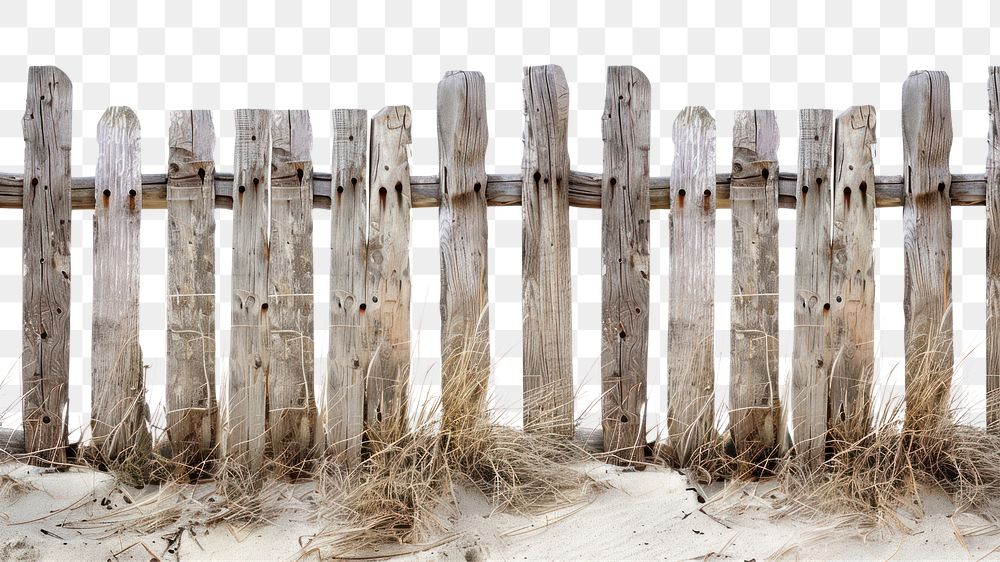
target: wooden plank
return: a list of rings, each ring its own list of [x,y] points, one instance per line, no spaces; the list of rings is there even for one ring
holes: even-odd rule
[[[601,174],[570,170],[569,178],[569,205],[573,207],[601,209]],[[520,173],[508,174],[491,174],[487,175],[486,198],[487,206],[516,206],[521,204],[523,179]],[[950,193],[953,206],[985,206],[986,180],[984,174],[953,174]],[[432,208],[440,206],[440,188],[438,175],[425,176],[411,176],[411,208]],[[903,206],[903,180],[901,175],[875,175],[875,203],[877,208]],[[143,174],[144,209],[163,209],[167,207],[166,174]],[[0,172],[0,208],[22,208],[23,175]],[[72,209],[85,210],[94,208],[93,177],[72,178]],[[313,207],[321,209],[331,209],[331,174],[327,172],[313,172]],[[778,207],[784,209],[795,209],[798,182],[796,173],[781,173],[778,182]],[[668,177],[650,177],[651,210],[670,209],[670,181]],[[216,172],[214,179],[216,196],[215,203],[216,208],[232,209],[232,173]],[[731,208],[730,197],[731,175],[727,173],[716,174],[717,209]]]
[[[485,156],[488,140],[484,78],[479,72],[451,71],[438,84],[438,131],[441,186],[440,227],[441,275],[442,425],[447,429],[463,421],[457,417],[484,411],[490,368],[489,325],[487,279],[487,244],[488,228],[484,187],[486,183]]]
[[[667,339],[668,383],[668,437],[678,463],[683,466],[690,462],[697,450],[715,437],[714,378],[715,223],[717,193],[715,187],[716,124],[705,107],[686,107],[674,121],[673,136],[675,150],[669,230],[670,259],[669,270],[669,318]]]
[[[308,110],[293,110],[273,112],[272,131],[269,278],[268,315],[270,319],[270,366],[268,382],[268,446],[274,459],[284,466],[297,467],[310,458],[314,451],[317,412],[314,394],[314,361],[312,173],[312,132]]]
[[[602,210],[602,423],[605,449],[613,463],[634,464],[644,461],[649,319],[649,203],[650,85],[644,74],[632,66],[613,66],[608,68],[605,110],[603,115],[604,165],[605,175]]]
[[[753,465],[774,457],[783,444],[784,435],[778,386],[778,233],[776,180],[778,176],[777,149],[780,138],[773,111],[737,111],[734,125],[732,202],[733,246],[731,333],[730,425],[736,456]]]
[[[987,229],[986,268],[987,281],[986,372],[986,418],[988,431],[1000,435],[1000,229],[1000,166],[1000,66],[991,66],[989,70],[988,93],[990,122],[989,126],[986,174],[986,207]]]
[[[390,443],[401,437],[407,426],[407,412],[410,369],[410,183],[408,153],[411,140],[411,112],[408,106],[384,107],[371,120],[370,190],[368,203],[367,282],[366,295],[367,353],[370,358],[365,387],[365,413],[366,433],[369,440]]]
[[[148,424],[148,410],[145,400],[145,373],[139,341],[139,242],[141,209],[141,153],[139,120],[129,107],[110,107],[98,123],[98,159],[95,177],[97,197],[94,219],[92,358],[92,389],[91,430],[94,448],[101,459],[109,463],[127,463],[150,453],[152,444]]]
[[[906,362],[906,426],[913,429],[930,427],[948,415],[953,362],[951,258],[952,252],[949,157],[952,140],[950,86],[947,74],[939,71],[917,71],[910,74],[903,85],[902,112],[905,193],[903,211],[904,233],[904,339]]]
[[[857,441],[869,432],[872,413],[872,386],[874,374],[874,322],[875,300],[874,255],[875,197],[871,193],[875,183],[873,153],[875,142],[876,111],[872,106],[855,106],[842,113],[835,122],[835,143],[831,279],[830,348],[832,355],[829,391],[828,429],[835,438]]]
[[[797,460],[806,470],[816,470],[823,464],[827,423],[827,405],[829,374],[832,358],[829,347],[831,296],[831,183],[833,179],[834,126],[832,112],[828,110],[806,109],[800,111],[799,144],[799,177],[801,184],[796,217],[794,328],[792,376],[792,423]]]
[[[268,198],[271,161],[271,110],[240,109],[235,112],[236,133],[234,166],[237,191],[233,212],[232,313],[229,380],[226,385],[227,396],[223,403],[221,443],[222,449],[233,467],[256,476],[263,464],[265,446],[266,400],[270,345],[268,310],[269,247],[268,242]]]
[[[331,248],[329,358],[324,413],[325,445],[327,452],[346,464],[353,465],[360,460],[364,413],[365,391],[364,378],[368,363],[363,348],[365,301],[366,224],[367,130],[367,111],[342,109],[333,111],[333,170],[335,187],[332,208]]]
[[[71,181],[70,152],[72,137],[72,83],[60,69],[49,66],[29,68],[25,114],[23,118],[25,177],[30,178],[23,188],[23,293],[22,414],[26,446],[30,462],[37,465],[60,464],[66,462],[69,352],[70,348],[70,293]]]
[[[568,186],[569,176],[569,158],[567,144],[569,97],[568,88],[562,68],[555,65],[525,67],[522,85],[525,101],[524,151],[522,169],[523,342],[524,428],[567,437],[574,435],[570,242]]]
[[[174,111],[170,113],[167,201],[168,212],[166,406],[167,428],[174,458],[188,466],[197,467],[213,456],[218,434],[218,407],[215,388],[216,373],[215,356],[215,222],[214,213],[213,156],[215,136],[211,113],[206,110]]]

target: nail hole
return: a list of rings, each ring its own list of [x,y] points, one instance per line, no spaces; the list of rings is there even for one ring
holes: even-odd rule
[[[842,298],[841,296],[837,296],[836,298],[836,302],[840,303],[842,302]]]
[[[938,191],[940,192],[944,192],[945,188],[945,184],[944,182],[940,182],[937,187]]]
[[[337,186],[336,190],[338,194],[339,193],[343,193],[344,189],[344,187],[342,186]]]
[[[32,178],[31,183],[31,185],[32,187],[36,187],[38,183],[38,179],[36,178]]]
[[[40,334],[40,338],[43,340],[47,339],[47,333],[46,331],[42,331]]]
[[[372,300],[373,303],[377,303],[378,301],[378,300],[377,296],[373,296],[371,300]]]
[[[817,187],[819,187],[821,186],[823,182],[823,178],[818,178],[820,177],[816,178],[816,183]]]
[[[809,193],[808,192],[809,189],[807,185],[803,185],[801,190],[803,194]]]
[[[251,138],[252,141],[256,141],[257,140],[255,135],[252,135]]]
[[[849,186],[846,186],[843,191],[844,195],[846,196],[850,196],[852,190],[851,189]]]
[[[268,303],[262,303],[261,306],[261,310],[265,311],[268,310],[269,306]]]
[[[205,169],[203,168],[199,168],[198,171],[198,175],[201,180],[204,180],[206,173]]]
[[[302,168],[297,168],[296,172],[297,176],[297,179],[301,182],[304,176],[304,172]]]
[[[619,334],[619,336],[622,340],[623,339],[626,337],[626,333],[623,331],[622,330]]]
[[[353,177],[352,176],[351,181],[352,186],[356,186],[358,182],[358,179]]]
[[[133,198],[136,197],[137,193],[135,189],[130,189],[129,192],[129,196]]]
[[[63,313],[62,312],[62,309],[58,307],[56,309],[56,313],[59,314]]]
[[[366,310],[366,305],[365,303],[361,303],[359,306],[359,309],[363,311]]]
[[[349,135],[348,139],[349,141],[353,141],[354,139],[353,135]]]
[[[831,307],[830,303],[824,303],[823,307],[825,311],[826,310],[830,310]]]
[[[51,422],[51,418],[47,415],[46,415],[41,418],[42,423],[47,424],[48,424]]]
[[[379,190],[379,194],[384,197],[387,193],[387,189],[384,187],[380,187]]]
[[[259,179],[257,178],[253,178],[252,181],[255,187],[259,185]]]
[[[242,185],[241,184],[238,188],[239,193],[245,193],[246,189],[246,187]]]
[[[401,181],[397,181],[395,185],[395,190],[399,193],[401,193],[403,189],[403,187]]]
[[[536,183],[540,180],[541,176],[540,172],[539,171],[535,171],[534,175],[533,173],[533,178]]]
[[[482,187],[480,182],[476,182],[474,185],[474,191],[478,193],[479,192],[481,191],[481,187]]]
[[[706,197],[710,197],[712,193],[710,189],[706,189],[704,192],[704,196]]]
[[[769,175],[769,170],[768,168],[764,168],[761,172],[761,174],[762,178],[766,181],[768,179]]]
[[[628,416],[623,414],[620,419],[620,421],[623,423],[627,423],[628,421]]]
[[[617,184],[617,180],[615,177],[611,177],[613,178],[610,178],[609,183],[612,187],[616,185]]]
[[[866,181],[861,181],[859,186],[859,190],[864,194],[867,190],[867,185]]]
[[[110,189],[106,189],[104,190],[103,191],[103,196],[106,197],[110,197],[111,193]]]
[[[680,189],[678,192],[678,196],[680,197],[684,197],[686,194],[686,190],[684,189]]]

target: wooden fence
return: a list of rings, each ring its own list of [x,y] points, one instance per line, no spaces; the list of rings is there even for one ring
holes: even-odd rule
[[[472,407],[484,406],[489,372],[487,297],[487,205],[521,205],[523,210],[524,422],[526,429],[571,436],[574,426],[570,288],[569,207],[602,209],[602,418],[604,447],[621,463],[637,463],[644,457],[649,309],[650,220],[669,220],[668,439],[680,463],[715,434],[713,354],[716,208],[731,208],[733,236],[730,435],[737,454],[758,459],[786,447],[786,414],[778,398],[778,208],[796,209],[794,348],[790,416],[795,452],[812,467],[821,461],[828,430],[858,431],[869,423],[874,349],[873,233],[876,207],[903,206],[905,237],[906,396],[929,392],[936,398],[919,406],[944,414],[951,378],[951,205],[987,205],[988,226],[987,416],[990,427],[1000,426],[1000,79],[998,66],[989,70],[989,161],[985,174],[951,175],[948,164],[952,134],[948,78],[943,72],[913,72],[902,85],[905,176],[875,176],[872,158],[877,112],[870,106],[854,106],[836,116],[829,110],[801,110],[798,172],[781,171],[776,157],[779,133],[773,112],[760,110],[736,113],[731,174],[716,175],[716,123],[705,107],[685,107],[673,125],[675,152],[672,178],[649,177],[651,84],[636,67],[609,67],[603,120],[604,174],[572,172],[567,147],[569,89],[559,66],[525,68],[524,158],[520,175],[487,175],[484,162],[488,139],[484,78],[479,72],[448,72],[439,84],[437,118],[440,165],[438,177],[411,177],[408,160],[412,114],[407,106],[386,107],[369,119],[365,110],[333,110],[332,173],[314,172],[308,111],[237,110],[234,173],[216,173],[212,158],[215,134],[209,111],[173,111],[170,116],[168,171],[162,175],[140,175],[139,122],[129,108],[110,107],[98,125],[98,163],[95,178],[70,178],[71,82],[55,67],[31,67],[24,120],[25,175],[0,176],[0,207],[24,209],[23,411],[25,447],[37,464],[66,460],[70,322],[70,229],[73,209],[94,209],[93,449],[108,460],[150,443],[138,333],[138,232],[143,208],[167,208],[169,220],[167,291],[167,424],[173,454],[192,463],[223,456],[254,470],[270,456],[291,464],[318,454],[335,454],[349,464],[360,459],[365,431],[394,420],[405,424],[410,361],[410,209],[440,207],[442,365],[444,393],[460,368],[473,375]],[[331,211],[330,348],[321,400],[314,396],[312,208]],[[214,213],[216,207],[233,209],[232,285],[227,296],[214,294]],[[216,394],[214,306],[219,297],[232,299],[231,348],[221,399]],[[913,402],[906,423],[924,421]]]

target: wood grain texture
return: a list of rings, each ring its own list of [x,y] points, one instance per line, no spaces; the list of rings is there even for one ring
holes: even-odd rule
[[[148,454],[152,446],[145,395],[144,366],[139,341],[139,242],[141,209],[141,162],[139,121],[134,112],[128,107],[110,107],[98,123],[98,158],[95,179],[97,199],[94,217],[93,288],[91,433],[95,452],[106,462],[117,463]]]
[[[270,176],[272,114],[270,110],[242,109],[235,112],[236,127],[234,168],[237,191],[233,212],[232,313],[229,377],[226,386],[227,396],[223,403],[221,442],[223,451],[232,465],[254,475],[258,474],[264,460],[267,406],[266,402],[270,346],[268,304],[269,286],[268,199]]]
[[[601,174],[571,170],[569,177],[569,203],[571,207],[601,209]],[[521,204],[523,179],[520,173],[487,175],[486,200],[488,206],[516,206]],[[950,193],[952,206],[985,206],[986,180],[984,174],[953,174]],[[877,208],[903,206],[903,179],[901,175],[875,175],[875,203]],[[439,206],[440,198],[439,176],[411,176],[412,208],[431,208]],[[166,186],[167,178],[165,174],[143,174],[144,209],[166,209]],[[0,208],[22,208],[23,175],[0,172]],[[93,177],[72,178],[72,209],[94,209]],[[796,209],[797,173],[780,173],[778,180],[778,207],[784,209]],[[313,172],[313,208],[330,209],[332,176],[327,172]],[[651,209],[670,209],[670,178],[659,176],[650,178]],[[216,172],[214,179],[217,208],[232,209],[232,173]],[[717,209],[731,209],[730,195],[731,175],[727,173],[716,174]]]
[[[213,183],[215,134],[210,111],[204,110],[172,111],[170,115],[167,191],[168,240],[167,263],[167,313],[166,402],[167,430],[174,458],[188,466],[196,467],[213,456],[218,434],[218,409],[215,387],[216,376],[215,353],[215,248],[214,187]]]
[[[991,66],[989,70],[988,89],[989,119],[988,147],[986,169],[986,213],[987,225],[986,272],[987,281],[986,372],[986,417],[988,430],[995,434],[1000,434],[1000,66]]]
[[[752,463],[769,458],[783,445],[784,435],[778,388],[778,253],[777,187],[778,169],[776,153],[780,137],[773,111],[736,111],[733,138],[733,181],[731,189],[733,232],[733,265],[732,274],[730,420],[732,440],[738,457]]]
[[[874,256],[875,197],[871,193],[875,182],[873,156],[875,142],[876,112],[872,106],[854,106],[840,115],[835,122],[835,145],[832,240],[830,347],[833,358],[830,372],[828,429],[835,438],[856,441],[869,432],[872,413],[872,386],[874,374],[874,322],[875,300]]]
[[[832,358],[829,347],[831,312],[831,265],[832,259],[831,236],[831,185],[833,178],[834,129],[832,112],[828,110],[805,109],[800,111],[799,138],[799,178],[801,182],[796,219],[794,326],[791,407],[796,459],[806,470],[816,470],[823,464],[827,427],[827,403],[830,369]]]
[[[952,231],[949,186],[950,182],[949,157],[952,141],[950,86],[947,74],[939,71],[912,72],[902,86],[902,120],[905,193],[903,211],[904,233],[904,339],[906,362],[906,425],[911,428],[928,427],[948,415],[953,364],[952,277]]]
[[[58,464],[66,462],[68,390],[70,338],[70,294],[71,181],[70,152],[72,137],[72,83],[57,67],[29,67],[25,113],[22,120],[25,145],[24,160],[26,182],[22,182],[23,227],[22,374],[22,413],[26,446],[31,462],[38,465]]]
[[[324,413],[325,446],[328,453],[347,465],[353,465],[360,461],[364,414],[365,392],[364,380],[368,360],[364,353],[365,285],[367,199],[366,194],[367,162],[367,111],[340,109],[333,112],[333,132],[332,167],[335,186],[332,207],[331,247],[329,356]]]
[[[716,121],[703,106],[684,108],[673,124],[674,157],[671,209],[669,216],[669,316],[667,340],[668,393],[667,418],[669,441],[680,465],[687,465],[697,450],[715,437],[714,380],[715,221],[717,191],[715,187]]]
[[[410,304],[411,300],[410,261],[410,198],[409,151],[412,117],[408,106],[385,107],[373,117],[371,123],[370,177],[371,185],[368,204],[367,280],[366,345],[370,359],[366,379],[366,431],[369,439],[392,443],[401,436],[407,427],[407,413],[410,370]]]
[[[439,215],[441,270],[442,403],[443,411],[442,425],[446,428],[457,422],[456,416],[484,411],[490,370],[489,322],[487,280],[487,243],[488,229],[484,186],[486,185],[485,156],[488,140],[484,78],[479,72],[453,71],[445,74],[438,86],[437,105],[441,198]]]
[[[644,461],[649,321],[649,195],[650,85],[645,75],[633,67],[613,66],[608,68],[605,110],[602,119],[605,179],[603,189],[602,222],[602,422],[605,449],[614,463],[635,464]]]
[[[563,70],[557,65],[525,67],[522,84],[525,102],[522,208],[523,389],[524,397],[523,422],[526,429],[570,437],[574,434],[570,242],[568,186],[569,176],[569,158],[567,144],[569,93]]]
[[[268,446],[274,458],[284,465],[295,467],[310,459],[314,451],[317,412],[314,394],[314,332],[312,181],[312,132],[308,110],[274,111],[272,121],[269,279],[268,314],[270,321],[270,369],[268,375]]]

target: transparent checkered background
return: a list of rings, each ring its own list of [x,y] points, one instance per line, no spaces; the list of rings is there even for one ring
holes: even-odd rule
[[[651,173],[668,176],[673,158],[671,126],[680,108],[688,104],[706,105],[717,119],[719,172],[728,171],[734,110],[749,108],[776,109],[783,138],[778,157],[784,170],[796,169],[797,109],[824,106],[838,113],[852,104],[873,104],[879,110],[877,174],[901,172],[900,85],[911,69],[941,69],[950,73],[955,137],[951,158],[954,173],[984,171],[987,123],[985,83],[993,38],[1000,45],[1000,11],[985,1],[842,1],[816,3],[697,0],[686,3],[513,0],[499,2],[431,0],[412,7],[406,0],[319,3],[189,0],[62,2],[6,2],[0,16],[0,168],[20,173],[23,165],[22,118],[28,65],[58,64],[74,82],[73,175],[93,175],[97,157],[96,124],[107,105],[131,105],[142,123],[144,173],[164,172],[166,160],[167,109],[215,109],[218,170],[232,170],[234,109],[244,107],[312,109],[315,169],[330,170],[330,108],[363,107],[372,114],[386,104],[409,104],[413,110],[413,174],[436,174],[435,84],[447,69],[476,69],[486,76],[489,129],[488,172],[518,172],[522,147],[522,66],[552,63],[563,65],[570,88],[569,148],[574,170],[600,171],[602,158],[600,123],[606,65],[632,64],[645,72],[653,85]],[[497,402],[516,420],[521,393],[520,208],[490,208],[490,289]],[[984,397],[984,207],[954,210],[954,289],[957,356],[966,358],[955,374],[965,401],[981,424]],[[588,423],[596,423],[600,368],[600,211],[572,209],[575,382],[579,386],[578,411],[589,410]],[[415,395],[435,392],[439,383],[438,234],[435,208],[413,211],[412,242],[414,365]],[[901,208],[877,211],[877,339],[879,388],[901,392],[903,343]],[[21,349],[21,211],[4,210],[0,212],[0,409],[3,425],[17,424]],[[164,395],[166,226],[165,211],[146,211],[142,216],[141,342],[148,365],[149,399],[155,411]],[[92,212],[74,212],[72,246],[72,298],[71,427],[85,426],[90,404],[89,370],[92,274]],[[666,211],[652,212],[652,300],[649,387],[651,428],[663,422],[666,396]],[[717,388],[721,406],[728,392],[731,222],[727,211],[718,212],[716,339]],[[786,379],[790,369],[795,213],[781,211],[781,374]],[[327,353],[329,212],[315,211],[316,354],[321,366]],[[231,212],[218,209],[217,271],[227,272],[230,264]],[[218,304],[220,382],[227,365],[229,303]],[[228,295],[229,276],[218,276],[217,294]]]

